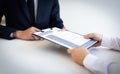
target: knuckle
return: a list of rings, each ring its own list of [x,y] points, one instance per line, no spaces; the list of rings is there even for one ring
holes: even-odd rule
[[[29,28],[32,29],[34,29],[34,27]]]

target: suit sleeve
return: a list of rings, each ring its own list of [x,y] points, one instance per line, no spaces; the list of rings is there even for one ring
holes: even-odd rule
[[[14,39],[10,37],[10,34],[16,31],[16,30],[9,27],[4,26],[0,25],[0,38],[10,39]],[[3,0],[1,0],[0,3],[0,23],[2,18],[2,17],[4,13],[5,8],[4,10],[5,7],[3,7],[3,3],[4,5]]]
[[[0,21],[1,23],[1,19],[3,15],[3,8],[2,10],[3,6],[3,2],[4,1],[0,0]]]
[[[0,25],[0,38],[10,39],[14,39],[14,37],[10,37],[11,33],[15,32],[16,30],[9,27],[3,26]]]
[[[53,27],[57,27],[62,29],[64,27],[63,22],[60,17],[60,10],[58,0],[54,0],[54,1],[51,14],[50,23],[52,26]]]

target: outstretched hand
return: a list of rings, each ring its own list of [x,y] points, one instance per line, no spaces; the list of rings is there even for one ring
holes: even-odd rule
[[[40,30],[40,29],[33,27],[31,27],[25,30],[19,30],[14,33],[14,37],[19,38],[17,39],[30,40],[35,40],[40,39],[38,37],[34,36],[33,37],[33,33],[41,31]]]
[[[102,35],[100,34],[95,33],[92,33],[84,35],[84,38],[89,39],[93,39],[97,41],[99,42],[93,46],[97,47],[95,46],[100,46],[102,41]]]
[[[74,61],[80,65],[84,66],[83,65],[83,61],[84,59],[88,54],[88,52],[86,48],[80,47],[79,48],[69,49],[68,48],[68,53],[71,54],[72,57]]]

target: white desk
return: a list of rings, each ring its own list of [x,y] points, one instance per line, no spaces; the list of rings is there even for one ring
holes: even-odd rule
[[[8,40],[0,39],[0,74],[91,74],[91,72],[75,63],[74,62],[71,58],[71,56],[67,54],[66,49],[67,48],[59,47],[59,46],[49,42],[45,40],[41,41],[30,41],[16,40],[18,39],[12,40]],[[106,50],[104,50],[104,54],[102,50],[97,50],[93,52],[95,53],[94,54],[101,57],[104,56],[104,58],[107,58],[106,61],[110,60],[114,60],[118,61],[118,58],[120,58],[120,54],[119,52],[112,51]],[[112,57],[110,57],[106,56],[108,55]],[[117,57],[115,56],[119,55],[118,57]]]

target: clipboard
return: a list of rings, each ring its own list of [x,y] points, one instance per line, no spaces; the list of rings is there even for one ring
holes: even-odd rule
[[[42,30],[41,32],[37,32],[33,34],[33,35],[44,38],[45,39],[60,45],[70,49],[78,47],[82,47],[80,46],[87,48],[87,49],[91,47],[99,41],[96,41],[92,39],[85,39],[83,36],[83,35],[70,31],[61,31],[61,29],[54,27],[55,28],[50,28]]]

